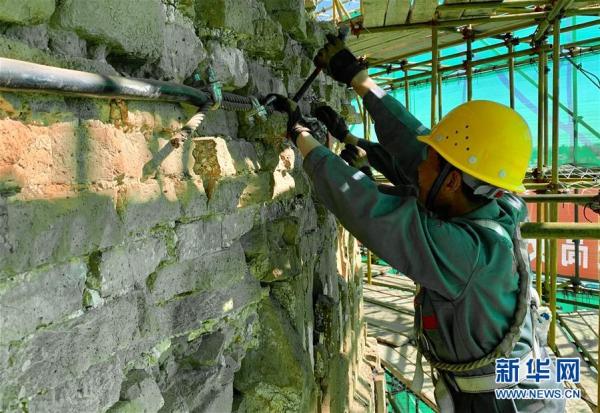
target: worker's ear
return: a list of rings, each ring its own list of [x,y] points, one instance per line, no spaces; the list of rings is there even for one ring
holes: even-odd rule
[[[459,170],[454,169],[449,173],[447,177],[444,185],[449,192],[456,192],[460,190],[461,189],[462,181],[462,175]]]

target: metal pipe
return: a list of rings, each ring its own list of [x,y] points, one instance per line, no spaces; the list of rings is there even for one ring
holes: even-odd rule
[[[438,31],[437,27],[432,27],[432,60],[431,83],[431,130],[435,126],[437,119],[436,120],[437,106],[436,108],[437,100],[437,88],[438,66]]]
[[[508,55],[509,53],[508,62],[509,86],[509,104],[512,109],[516,108],[515,107],[515,91],[514,60],[514,55],[513,57],[514,50],[514,46],[510,40],[509,41],[507,46],[508,48]]]
[[[547,4],[547,0],[531,0],[527,1],[488,1],[468,3],[464,2],[460,3],[446,4],[439,5],[436,9],[436,11],[465,10],[472,9],[494,9],[500,7],[526,7],[534,5],[543,5]]]
[[[467,102],[472,100],[472,58],[473,57],[472,50],[472,37],[471,30],[469,25],[467,30],[466,39],[466,59],[464,63],[465,65],[467,84]]]
[[[524,185],[527,190],[552,190],[552,183],[528,183]],[[582,188],[598,188],[599,186],[598,182],[594,181],[587,181],[583,180],[577,183],[577,187]]]
[[[553,23],[553,71],[552,75],[553,85],[552,114],[552,173],[551,178],[553,193],[558,193],[558,156],[559,134],[559,120],[560,66],[560,18],[556,17]],[[552,314],[552,318],[549,331],[548,342],[549,346],[556,352],[556,346],[555,342],[556,334],[556,280],[558,268],[557,261],[557,254],[558,244],[556,239],[550,240],[550,247],[552,251],[552,260],[550,264],[550,309]],[[558,221],[558,207],[555,202],[550,205],[550,220],[553,224]],[[563,5],[568,5],[573,0],[558,0],[556,7],[559,12]],[[598,231],[600,234],[600,225],[594,225]],[[554,17],[558,14],[552,14]],[[540,28],[544,27],[540,24]]]
[[[543,170],[544,162],[543,164],[544,142],[543,138],[544,136],[544,124],[543,120],[545,100],[544,93],[544,74],[545,68],[543,60],[543,56],[546,52],[544,50],[545,46],[542,42],[538,47],[538,119],[538,137],[537,135],[538,149],[537,166],[538,174],[543,175]]]
[[[542,270],[542,239],[536,239],[536,256],[535,260],[536,264],[536,289],[539,297],[542,298],[542,282],[541,278]],[[542,204],[538,202],[536,205],[536,223],[543,223],[543,219],[544,219],[542,211]]]
[[[460,19],[439,20],[426,22],[401,24],[390,25],[378,27],[369,27],[368,29],[369,33],[378,33],[402,30],[434,27],[441,28],[465,26],[471,24],[476,24],[491,23],[503,21],[526,20],[532,20],[543,18],[549,13],[542,10],[542,12],[530,12],[506,15],[494,15],[483,17],[471,17]]]
[[[438,87],[438,119],[442,119],[443,115],[443,106],[442,97],[443,99],[442,92],[442,76],[440,72],[438,75],[438,83],[437,81]]]
[[[544,37],[550,26],[550,23],[560,19],[559,15],[562,11],[567,9],[573,2],[573,0],[557,0],[554,4],[552,8],[545,18],[538,26],[533,36],[533,41],[539,41],[543,37]]]
[[[125,99],[160,100],[179,102],[187,102],[195,106],[201,107],[211,102],[208,94],[200,90],[187,86],[171,83],[146,79],[131,79],[123,77],[101,75],[85,72],[59,68],[10,59],[0,58],[0,89],[4,90],[53,93],[100,98]]]
[[[406,68],[404,71],[404,79],[405,99],[405,106],[407,111],[410,111],[409,102],[409,86],[408,75],[408,71]]]
[[[528,222],[521,224],[521,231],[523,238],[534,239],[550,239],[554,240],[559,239],[570,239],[576,237],[580,239],[600,239],[600,224],[584,223],[577,223],[579,224],[560,222],[545,222],[541,223],[535,222]]]
[[[521,195],[521,198],[527,202],[531,203],[535,202],[556,203],[567,203],[586,204],[595,201],[600,200],[599,195],[579,194],[562,194],[556,193],[554,194],[531,194]]]
[[[476,60],[471,62],[471,67],[479,66],[498,61],[504,60],[510,57],[520,57],[535,54],[538,49],[535,47],[515,52],[498,55],[483,59]],[[459,70],[464,68],[464,64],[458,64],[456,65],[440,67],[439,71],[446,72]],[[590,42],[600,41],[600,37],[596,38],[588,39],[564,45],[564,48],[575,47],[579,44]],[[428,78],[431,73],[429,72],[425,72],[408,76],[409,80]],[[395,84],[403,80],[396,78],[381,82],[379,82],[379,85]],[[566,51],[561,53],[561,56],[566,56],[570,55],[570,52]],[[594,50],[598,47],[589,47],[590,51]],[[408,69],[412,65],[407,65]],[[523,62],[519,62],[520,65]],[[422,66],[422,63],[418,64]]]
[[[547,66],[547,54],[543,52],[542,59],[543,57],[544,77],[543,85],[544,91],[543,90],[544,98],[544,105],[543,107],[544,111],[543,115],[544,131],[544,136],[543,138],[544,142],[543,146],[544,150],[544,155],[543,160],[544,168],[548,166],[549,156],[548,125],[549,124],[548,119],[548,74],[549,70]],[[548,213],[546,216],[548,217]]]

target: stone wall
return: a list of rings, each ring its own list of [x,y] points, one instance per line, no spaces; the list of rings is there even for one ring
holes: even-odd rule
[[[282,140],[286,118],[275,113],[266,121],[249,122],[244,113],[210,111],[196,138],[173,150],[168,141],[195,111],[194,107],[164,102],[108,100],[0,91],[0,412],[326,412],[369,411],[371,400],[369,378],[360,378],[364,339],[360,314],[361,280],[356,243],[314,198],[298,152]],[[260,97],[272,92],[293,94],[313,68],[310,58],[323,42],[325,30],[306,11],[315,4],[299,0],[0,0],[0,56],[102,74],[152,78],[182,83],[211,65],[226,90]],[[347,112],[349,95],[342,87],[321,76],[302,103],[306,111],[319,99]]]

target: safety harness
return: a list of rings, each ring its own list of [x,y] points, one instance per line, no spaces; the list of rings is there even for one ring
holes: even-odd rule
[[[473,371],[494,364],[496,359],[509,357],[521,335],[521,329],[525,322],[528,310],[532,319],[532,349],[521,357],[518,382],[525,380],[526,364],[530,360],[540,356],[539,346],[535,332],[533,315],[536,309],[535,300],[532,300],[530,289],[530,275],[526,243],[522,240],[518,224],[512,238],[501,225],[494,221],[485,219],[480,219],[471,221],[495,232],[513,244],[513,261],[516,265],[516,269],[519,275],[519,289],[517,305],[511,326],[499,344],[490,352],[479,359],[463,363],[455,363],[443,361],[436,356],[433,346],[423,332],[423,316],[422,301],[418,306],[417,310],[418,314],[416,322],[417,360],[417,365],[411,389],[416,392],[420,391],[423,381],[422,355],[426,358],[431,366],[444,374],[440,374],[436,381],[434,377],[436,399],[440,405],[440,409],[445,412],[453,412],[453,404],[445,382],[439,383],[445,374]],[[488,374],[472,376],[460,376],[452,375],[453,382],[460,392],[473,393],[490,392],[500,388],[511,386],[515,383],[509,384],[496,383],[495,374]]]

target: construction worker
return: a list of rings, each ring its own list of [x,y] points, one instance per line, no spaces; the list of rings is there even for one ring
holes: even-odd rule
[[[317,197],[360,242],[395,268],[421,285],[415,304],[415,330],[419,353],[413,385],[417,392],[422,381],[421,355],[425,356],[437,373],[434,380],[436,401],[442,412],[564,412],[564,400],[542,399],[497,399],[494,390],[505,387],[524,389],[561,389],[563,385],[550,380],[540,381],[529,375],[534,362],[547,357],[544,348],[539,346],[535,330],[535,303],[530,296],[529,261],[517,229],[527,213],[524,201],[510,193],[524,191],[522,182],[531,152],[531,137],[525,122],[514,110],[493,102],[472,101],[455,108],[430,131],[370,79],[363,64],[352,55],[339,38],[331,36],[315,58],[315,63],[334,79],[354,88],[372,117],[380,145],[369,145],[350,134],[335,113],[317,114],[327,125],[331,134],[344,142],[364,148],[373,167],[382,169],[390,181],[406,189],[393,195],[383,193],[371,179],[345,162],[313,138],[296,105],[286,97],[278,96],[274,108],[288,113],[288,135],[304,157],[303,166],[311,180]],[[510,383],[497,383],[496,359],[514,359],[517,363],[517,374]],[[554,364],[542,364],[554,376]]]

